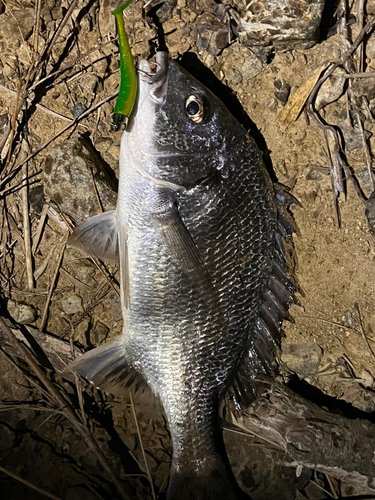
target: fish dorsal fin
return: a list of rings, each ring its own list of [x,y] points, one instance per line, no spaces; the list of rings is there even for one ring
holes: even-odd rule
[[[289,307],[296,302],[294,293],[299,290],[288,275],[285,247],[285,238],[290,238],[293,230],[295,232],[293,221],[289,213],[287,218],[285,217],[286,207],[278,198],[278,221],[275,239],[274,261],[267,285],[263,291],[262,302],[259,315],[254,328],[249,333],[243,356],[232,384],[227,390],[228,402],[231,410],[237,410],[250,404],[264,391],[265,385],[270,383],[277,373],[275,358],[276,350],[280,346],[282,321],[286,319],[291,319],[288,313]]]
[[[69,369],[78,373],[88,380],[94,386],[104,391],[122,395],[125,389],[130,389],[134,392],[143,392],[148,387],[144,377],[134,366],[130,356],[127,352],[125,341],[119,336],[103,345],[98,347],[77,358],[69,367]]]
[[[77,248],[83,247],[93,256],[102,260],[113,261],[117,261],[118,255],[118,236],[116,224],[116,211],[108,211],[90,218],[84,223],[75,229],[69,241],[70,245]]]

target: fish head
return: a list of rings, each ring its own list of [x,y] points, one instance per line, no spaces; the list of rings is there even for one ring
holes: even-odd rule
[[[124,137],[124,149],[127,156],[142,175],[159,184],[182,190],[190,189],[199,184],[222,168],[228,156],[227,147],[234,135],[234,130],[240,126],[220,100],[176,62],[169,59],[165,52],[157,52],[157,71],[152,75],[148,61],[140,61],[139,91],[137,109]]]

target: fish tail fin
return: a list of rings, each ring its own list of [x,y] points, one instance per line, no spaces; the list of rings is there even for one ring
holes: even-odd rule
[[[191,473],[183,466],[177,467],[172,464],[170,475],[170,479],[167,494],[167,500],[240,500],[234,481],[230,477],[226,470],[224,464],[220,461],[216,467],[210,468],[209,470],[202,468]]]

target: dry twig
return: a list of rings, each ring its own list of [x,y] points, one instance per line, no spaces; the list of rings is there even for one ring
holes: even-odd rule
[[[62,499],[53,494],[43,489],[38,487],[32,483],[28,481],[8,470],[1,466],[0,467],[0,471],[16,480],[17,481],[25,485],[43,495],[54,500],[60,500]]]
[[[103,105],[103,104],[112,100],[118,95],[118,91],[102,100],[98,103],[92,106],[73,121],[63,128],[52,137],[47,140],[41,147],[33,152],[24,160],[19,163],[13,170],[13,171],[0,181],[0,187],[6,183],[15,173],[19,171],[24,164],[29,161],[37,155],[46,148],[49,144],[55,140],[61,135],[67,131],[81,120]]]
[[[77,415],[72,409],[67,400],[57,389],[51,381],[47,377],[44,372],[31,354],[17,338],[7,326],[4,321],[0,317],[0,334],[8,339],[16,348],[21,358],[26,362],[42,384],[45,387],[49,397],[57,406],[73,427],[77,433],[81,435],[89,449],[95,456],[101,464],[111,480],[115,485],[123,500],[131,500],[129,495],[125,491],[112,469],[105,456],[86,426],[82,422]]]
[[[40,240],[47,216],[49,207],[49,204],[45,203],[43,207],[40,217],[39,223],[35,234],[33,240],[32,252],[34,256],[36,252],[37,251]]]
[[[336,217],[339,224],[339,217],[337,209],[337,198],[340,193],[345,191],[344,188],[342,171],[344,171],[346,178],[351,180],[358,195],[361,200],[366,201],[356,179],[352,175],[350,168],[341,152],[342,151],[340,137],[335,127],[324,122],[314,107],[314,102],[318,92],[322,85],[333,73],[339,66],[345,65],[353,53],[362,42],[364,36],[373,29],[375,22],[375,18],[371,17],[359,34],[353,44],[347,43],[340,56],[334,64],[331,64],[321,77],[320,77],[307,100],[306,109],[309,116],[313,121],[324,133],[327,141],[331,139],[332,143],[328,145],[329,149],[328,161],[330,165],[336,211]]]
[[[136,427],[137,432],[139,439],[143,458],[146,470],[147,475],[151,488],[152,495],[154,500],[156,500],[156,499],[153,482],[152,478],[148,464],[144,448],[143,443],[142,437],[140,431],[136,414],[135,409],[134,403],[131,390],[129,392],[130,396],[131,406],[134,420]]]
[[[54,288],[55,288],[56,281],[59,273],[60,268],[63,258],[66,245],[66,240],[63,245],[63,247],[58,257],[56,266],[55,271],[52,278],[48,293],[46,300],[42,317],[39,328],[40,331],[43,331],[47,321],[49,306]]]
[[[23,228],[23,235],[25,251],[26,269],[28,284],[29,291],[32,291],[34,288],[33,265],[33,259],[31,247],[31,237],[30,220],[29,213],[28,190],[28,163],[25,163],[23,167],[23,172],[22,179],[25,184],[21,191],[22,199]],[[24,138],[22,146],[26,155],[29,148]]]

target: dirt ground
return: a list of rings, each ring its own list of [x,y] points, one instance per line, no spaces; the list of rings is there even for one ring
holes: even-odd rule
[[[78,138],[87,133],[102,159],[117,175],[120,137],[111,133],[109,123],[115,100],[108,101],[43,148],[41,147],[72,121],[71,109],[79,104],[89,108],[112,95],[119,86],[119,68],[114,19],[110,14],[118,1],[76,2],[71,16],[48,50],[50,42],[68,8],[68,2],[42,2],[38,44],[33,34],[36,5],[25,0],[0,2],[0,144],[9,136],[13,145],[4,144],[0,185],[0,297],[2,310],[22,322],[21,313],[30,316],[24,323],[84,350],[100,344],[121,331],[122,321],[119,309],[117,268],[94,262],[66,244],[71,219],[75,224],[100,211],[94,189],[95,180],[109,189],[110,182],[97,173],[95,156]],[[185,0],[178,0],[170,18],[161,24],[170,54],[225,98],[234,115],[242,108],[252,121],[245,121],[264,153],[267,166],[273,169],[274,175],[300,203],[291,207],[298,232],[293,236],[294,250],[293,270],[301,293],[297,293],[298,304],[290,309],[291,320],[284,324],[279,380],[286,383],[297,380],[298,391],[308,399],[311,385],[326,395],[362,412],[362,418],[373,419],[375,408],[375,312],[374,308],[375,248],[365,215],[365,207],[349,181],[338,200],[340,228],[337,223],[323,132],[302,115],[286,128],[277,120],[283,105],[275,96],[275,80],[285,80],[293,93],[321,66],[338,59],[343,42],[337,33],[309,48],[274,52],[263,63],[235,37],[216,56],[201,47],[193,26],[209,4]],[[25,377],[25,364],[2,354],[0,386],[0,466],[64,500],[120,498],[97,459],[39,387],[34,376]],[[168,479],[171,448],[164,416],[132,403],[88,388],[83,397],[88,424],[118,477],[123,481],[132,498],[152,498],[149,480],[151,475],[156,497],[163,498]],[[65,178],[49,176],[49,166],[57,163],[56,148],[69,138],[73,143],[63,153],[66,162],[76,163],[76,155],[91,158],[93,177],[86,173],[90,200],[80,208],[81,220],[74,220],[74,204],[82,199]],[[152,57],[158,45],[157,24],[143,14],[141,1],[126,9],[126,26],[135,60]],[[33,251],[34,288],[29,287],[26,265],[24,221],[22,211],[24,192],[19,188],[26,170],[16,168],[27,155],[39,151],[28,163],[30,217]],[[345,149],[346,158],[368,197],[372,190],[366,168],[366,156],[360,139],[353,150]],[[7,499],[46,498],[41,494],[0,471],[0,489]],[[327,122],[347,129],[347,92],[320,112]],[[13,133],[8,134],[24,89],[36,83],[30,70],[47,51],[39,78],[53,74],[29,93]],[[371,113],[375,91],[375,79],[365,96],[368,106],[362,110],[371,153],[375,153],[375,123]],[[366,38],[365,71],[375,71],[375,35]],[[74,385],[56,377],[56,384],[76,401],[78,414],[80,408]],[[328,498],[320,488],[303,492],[304,498]],[[47,193],[66,215],[62,216],[47,196],[42,197],[41,186],[50,183]],[[341,497],[353,495],[353,491],[341,487]],[[20,302],[32,307],[22,313]],[[51,205],[44,226],[40,222]],[[40,240],[36,247],[38,228],[42,229]],[[202,72],[199,62],[213,73]],[[353,37],[360,30],[353,24]],[[108,195],[108,208],[114,200]]]

